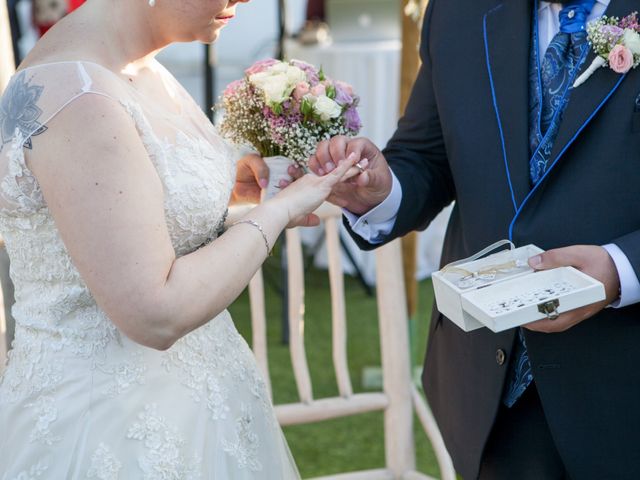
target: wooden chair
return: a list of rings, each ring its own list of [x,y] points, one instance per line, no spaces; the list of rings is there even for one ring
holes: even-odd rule
[[[299,229],[293,229],[286,231],[288,275],[288,311],[290,338],[290,350],[299,399],[298,403],[275,405],[276,415],[282,426],[310,423],[373,411],[384,410],[384,425],[386,468],[325,477],[321,480],[366,480],[389,479],[422,480],[432,478],[416,471],[413,429],[414,410],[434,448],[443,480],[456,480],[452,463],[434,419],[424,399],[412,382],[409,352],[409,339],[400,243],[395,241],[377,250],[377,298],[381,345],[383,388],[381,392],[354,394],[348,370],[346,317],[339,235],[341,210],[326,203],[316,212],[324,222],[329,261],[329,272],[331,293],[332,355],[340,397],[314,399],[305,350],[304,325],[304,264]],[[267,353],[265,306],[262,272],[258,271],[249,286],[253,336],[253,350],[266,381],[270,386]]]

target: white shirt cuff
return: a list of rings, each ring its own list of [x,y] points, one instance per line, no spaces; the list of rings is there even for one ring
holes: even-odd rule
[[[619,276],[620,286],[620,298],[616,301],[609,305],[614,308],[621,308],[635,303],[640,302],[640,282],[628,258],[620,248],[614,244],[608,244],[603,246],[607,251],[613,260]]]
[[[358,216],[343,208],[343,213],[347,220],[352,230],[366,241],[372,244],[382,243],[385,237],[390,233],[394,226],[400,206],[402,198],[402,189],[400,183],[394,173],[390,169],[392,177],[392,188],[387,198],[377,206],[362,216]]]

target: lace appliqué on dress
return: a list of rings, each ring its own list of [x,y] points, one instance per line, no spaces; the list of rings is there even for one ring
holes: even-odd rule
[[[87,478],[95,478],[99,480],[118,480],[120,471],[122,467],[122,463],[115,457],[107,445],[101,442],[91,458],[91,464],[87,474]]]
[[[243,338],[238,333],[226,310],[212,321],[176,342],[172,348],[165,352],[162,364],[168,372],[178,368],[182,384],[190,389],[192,398],[198,403],[204,400],[213,420],[225,420],[229,411],[229,392],[228,385],[233,385],[234,389],[248,389],[261,406],[265,416],[269,418],[273,417],[272,410],[265,383],[255,365],[252,354]]]
[[[31,467],[27,470],[23,470],[16,476],[11,480],[35,480],[41,478],[46,471],[48,470],[48,466],[44,462],[40,461]]]
[[[0,183],[0,189],[4,199],[17,206],[18,210],[22,212],[32,212],[36,211],[44,206],[44,199],[38,183],[28,168],[25,161],[23,148],[26,140],[21,131],[16,130],[14,138],[9,147],[7,169],[7,173]]]
[[[58,411],[54,397],[42,395],[33,403],[25,405],[25,408],[33,408],[36,420],[36,424],[30,435],[29,441],[34,442],[40,442],[47,446],[51,446],[56,442],[61,440],[61,437],[53,435],[50,429],[51,424],[58,418]]]
[[[100,443],[98,447],[91,457],[91,465],[87,473],[87,478],[96,478],[99,480],[118,480],[118,476],[122,467],[122,463],[116,458],[107,445]]]
[[[42,392],[51,392],[63,379],[63,369],[62,364],[49,361],[49,353],[41,341],[26,336],[26,340],[14,343],[15,347],[8,354],[9,359],[8,364],[11,366],[0,379],[0,385],[3,393],[0,397],[0,406],[16,402],[23,398],[36,397]]]
[[[140,386],[145,384],[145,374],[147,370],[147,366],[144,362],[143,357],[141,352],[136,352],[128,356],[130,361],[124,361],[115,365],[103,366],[98,367],[100,371],[112,377],[112,382],[105,390],[106,394],[111,397],[115,397],[125,392],[135,386]]]
[[[236,420],[236,439],[233,441],[223,440],[224,451],[236,458],[241,469],[249,469],[254,472],[262,470],[262,464],[258,459],[259,439],[258,435],[254,432],[253,423],[253,417],[250,408],[244,403],[241,408],[241,414]]]
[[[178,256],[190,253],[216,238],[221,230],[229,202],[235,176],[235,165],[230,148],[221,140],[217,148],[202,138],[188,135],[180,130],[175,131],[175,140],[159,139],[139,105],[129,102],[120,102],[132,118],[144,145],[159,174],[165,190],[164,209],[168,227],[174,248]]]
[[[143,442],[147,453],[139,459],[139,465],[144,475],[144,480],[195,480],[200,478],[200,458],[194,458],[187,460],[183,451],[185,443],[176,430],[168,425],[163,417],[158,414],[156,404],[150,404],[138,415],[139,421],[130,427],[127,434],[127,438]]]

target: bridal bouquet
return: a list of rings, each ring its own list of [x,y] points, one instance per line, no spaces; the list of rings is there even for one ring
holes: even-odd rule
[[[246,70],[244,78],[228,85],[221,98],[224,115],[220,128],[223,135],[238,144],[248,144],[254,148],[264,157],[283,156],[304,167],[309,156],[314,153],[318,142],[339,135],[355,136],[362,126],[357,110],[359,99],[349,84],[327,78],[322,71],[307,63],[296,60],[285,62],[270,59],[256,63]]]

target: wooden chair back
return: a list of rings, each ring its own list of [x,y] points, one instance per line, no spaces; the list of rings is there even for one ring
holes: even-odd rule
[[[299,400],[295,403],[275,405],[276,415],[282,426],[310,423],[373,411],[384,411],[385,468],[324,477],[323,480],[429,479],[430,477],[416,471],[413,426],[414,411],[421,422],[434,449],[439,464],[442,480],[456,480],[455,472],[434,419],[423,397],[412,382],[407,314],[400,243],[396,241],[376,250],[377,298],[383,379],[382,392],[354,393],[349,375],[347,348],[347,328],[340,237],[341,210],[325,203],[317,212],[324,224],[329,262],[329,274],[331,294],[332,352],[339,397],[315,399],[305,351],[304,312],[304,261],[299,229],[291,229],[286,231],[286,251],[288,271],[288,311],[290,351]],[[269,386],[265,305],[262,271],[258,271],[250,283],[249,291],[251,304],[253,349],[262,372]]]

